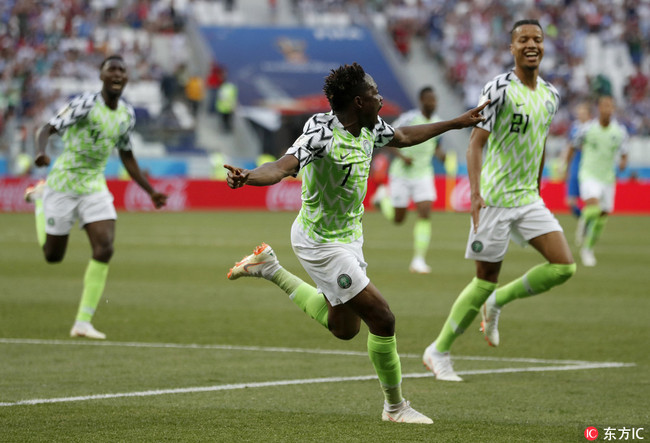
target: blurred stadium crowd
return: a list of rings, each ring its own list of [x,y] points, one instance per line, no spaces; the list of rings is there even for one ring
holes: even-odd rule
[[[98,66],[105,56],[119,52],[131,67],[130,76],[131,84],[148,81],[160,82],[167,73],[152,57],[151,35],[162,34],[173,34],[181,37],[185,20],[185,11],[175,9],[172,2],[140,0],[7,0],[0,3],[0,123],[0,153],[25,149],[11,145],[17,142],[25,144],[37,125],[42,124],[67,100],[70,90],[82,84],[98,84]]]
[[[469,108],[477,103],[481,87],[495,75],[509,68],[512,60],[508,50],[510,25],[519,17],[538,18],[546,30],[545,56],[541,71],[561,92],[563,104],[552,129],[554,135],[565,135],[573,118],[572,111],[577,103],[604,93],[612,93],[623,111],[619,116],[633,135],[650,135],[650,3],[646,0],[446,0],[288,0],[288,5],[298,24],[313,24],[313,17],[333,17],[331,24],[363,23],[387,32],[404,58],[408,59],[413,39],[423,40],[432,57],[444,68],[447,80]],[[123,55],[131,68],[131,82],[155,82],[157,91],[169,99],[165,86],[171,84],[171,95],[178,94],[191,76],[182,58],[161,66],[152,46],[152,35],[178,36],[181,48],[189,16],[201,19],[199,11],[207,4],[223,3],[226,11],[237,10],[237,2],[233,0],[3,0],[0,5],[0,154],[6,153],[14,139],[24,140],[68,98],[60,80],[96,80],[98,64],[107,54],[117,52]],[[200,90],[194,100],[214,99],[210,93],[211,81],[208,74],[206,95]],[[277,0],[268,0],[268,8],[273,14],[278,6]],[[167,49],[170,59],[185,52]]]
[[[650,1],[644,0],[392,0],[358,1],[328,0],[324,1],[302,0],[294,2],[295,12],[306,24],[327,13],[339,18],[332,23],[364,22],[386,29],[403,57],[408,58],[414,38],[424,40],[431,56],[444,67],[449,84],[462,96],[467,109],[474,107],[478,101],[482,86],[489,80],[512,66],[512,57],[509,52],[510,28],[515,21],[524,17],[538,19],[546,31],[545,55],[541,70],[542,76],[553,83],[562,94],[563,106],[554,121],[553,134],[562,136],[568,130],[575,104],[602,94],[611,94],[616,98],[620,109],[626,110],[619,116],[632,135],[650,135]]]

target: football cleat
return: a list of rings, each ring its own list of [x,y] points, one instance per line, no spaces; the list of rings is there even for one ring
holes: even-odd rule
[[[245,257],[231,268],[227,275],[227,279],[235,280],[241,277],[259,277],[267,279],[271,279],[274,274],[280,269],[280,264],[272,248],[264,242],[256,247],[253,253]]]
[[[90,322],[76,321],[72,328],[70,332],[70,337],[83,337],[102,340],[106,338],[106,334],[96,330]]]
[[[452,381],[459,382],[464,380],[457,375],[453,368],[449,351],[441,352],[436,349],[435,342],[425,349],[423,356],[423,363],[425,367],[433,373],[438,380],[445,381]]]
[[[583,247],[580,251],[581,260],[583,265],[586,267],[592,267],[596,266],[597,262],[597,261],[593,252],[593,249]]]
[[[423,258],[419,257],[415,257],[412,261],[409,267],[409,271],[412,273],[427,274],[431,273],[431,267],[426,264]]]
[[[45,180],[41,179],[36,184],[28,186],[24,193],[24,200],[29,203],[34,203],[37,199],[42,199],[45,185]]]
[[[432,424],[433,420],[417,411],[410,406],[410,402],[403,400],[401,404],[393,411],[388,410],[389,406],[386,402],[382,414],[382,420],[400,423]]]
[[[483,332],[485,338],[489,345],[495,347],[499,346],[500,338],[498,328],[498,321],[500,313],[500,307],[495,303],[496,291],[493,291],[481,308],[481,313],[482,319],[480,327],[480,331]]]

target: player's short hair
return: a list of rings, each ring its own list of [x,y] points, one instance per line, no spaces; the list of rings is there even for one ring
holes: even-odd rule
[[[433,93],[435,94],[434,88],[431,86],[425,86],[421,88],[419,92],[419,98],[422,99],[425,94],[429,93]]]
[[[539,27],[542,31],[543,33],[543,29],[541,25],[538,20],[534,19],[523,19],[514,23],[514,24],[510,32],[511,36],[511,40],[512,38],[515,30],[519,27],[523,25],[534,25]]]
[[[124,62],[124,60],[122,56],[118,54],[113,54],[108,56],[101,62],[100,66],[100,70],[103,69],[104,65],[110,61],[113,60],[118,60]]]
[[[330,71],[330,73],[326,78],[323,90],[332,110],[336,112],[342,110],[352,102],[354,98],[362,93],[368,86],[365,76],[366,74],[362,66],[355,62],[351,65],[344,65]]]

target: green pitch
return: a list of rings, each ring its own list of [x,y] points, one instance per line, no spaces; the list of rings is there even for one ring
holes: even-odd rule
[[[454,344],[455,369],[467,380],[463,383],[436,382],[422,367],[421,352],[437,334],[456,296],[474,274],[474,264],[462,258],[469,224],[467,214],[433,213],[433,244],[427,259],[434,272],[427,276],[409,274],[414,213],[403,227],[390,226],[376,211],[365,215],[365,249],[369,277],[386,297],[397,318],[398,349],[402,357],[405,396],[415,408],[435,419],[432,426],[385,423],[381,421],[382,395],[366,352],[366,328],[351,342],[338,341],[296,307],[271,283],[252,279],[226,280],[227,270],[263,240],[272,245],[286,268],[308,280],[289,246],[289,233],[294,214],[250,212],[120,214],[115,251],[105,292],[93,322],[109,338],[105,343],[68,337],[80,296],[82,275],[91,252],[84,232],[74,229],[64,263],[48,266],[36,244],[32,215],[0,213],[0,441],[192,441],[255,442],[352,441],[385,442],[432,441],[469,442],[508,441],[585,442],[584,429],[594,425],[603,437],[605,428],[644,428],[641,435],[650,439],[649,399],[650,395],[649,310],[650,243],[647,217],[612,217],[597,248],[598,267],[580,267],[572,280],[549,293],[512,303],[504,309],[500,321],[501,347],[489,348],[478,331],[478,321]],[[540,261],[540,255],[512,244],[503,267],[501,282],[507,282]],[[559,217],[569,239],[573,243],[574,218]]]

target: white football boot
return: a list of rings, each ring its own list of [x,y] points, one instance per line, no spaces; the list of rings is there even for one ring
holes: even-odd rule
[[[227,279],[235,280],[241,277],[260,277],[269,280],[281,267],[277,258],[272,248],[264,242],[256,247],[253,253],[245,257],[231,268],[227,275]]]
[[[70,337],[83,337],[102,340],[106,339],[106,334],[96,330],[90,322],[80,321],[75,321],[75,322],[70,332]]]
[[[409,267],[409,271],[412,273],[427,274],[431,273],[431,267],[426,264],[423,258],[419,257],[414,257]]]
[[[452,381],[459,382],[464,380],[453,370],[453,368],[449,352],[440,352],[436,349],[435,342],[425,349],[423,356],[423,364],[435,375],[436,379],[443,381]]]
[[[481,308],[481,313],[482,319],[480,327],[480,331],[483,332],[485,338],[489,345],[495,347],[499,346],[500,338],[498,328],[498,322],[501,308],[496,303],[496,291],[493,291]]]
[[[597,261],[594,254],[593,249],[583,247],[580,251],[581,260],[583,265],[586,267],[592,267],[596,266],[597,262]]]
[[[385,402],[381,420],[402,423],[429,424],[433,424],[433,420],[417,411],[410,406],[410,402],[403,400],[394,410]]]
[[[36,184],[28,186],[24,193],[24,200],[29,203],[33,203],[37,200],[42,198],[45,185],[45,180],[41,179]]]

